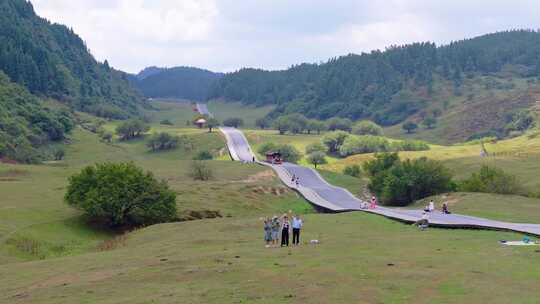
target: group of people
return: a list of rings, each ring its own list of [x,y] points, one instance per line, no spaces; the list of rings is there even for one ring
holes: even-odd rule
[[[284,214],[284,215],[280,217],[276,216],[264,219],[264,239],[266,243],[266,248],[273,247],[277,247],[280,242],[280,247],[289,246],[289,237],[292,229],[293,240],[291,245],[296,246],[300,244],[300,234],[303,224],[303,220],[297,215],[292,216],[292,222],[288,214]]]
[[[424,212],[427,213],[429,212],[430,213],[435,211],[435,205],[433,200],[431,200],[428,205],[424,208]],[[442,204],[441,212],[444,214],[451,214],[450,210],[449,212],[447,201]]]
[[[412,224],[419,227],[422,229],[428,228],[429,224],[429,215],[433,212],[435,211],[435,205],[433,200],[431,200],[428,205],[424,208],[421,219]],[[448,205],[445,201],[442,205],[441,212],[443,214],[451,214],[451,213],[448,208]]]
[[[296,187],[298,187],[300,182],[299,177],[297,177],[294,173],[291,180],[291,184],[292,183],[296,185]]]
[[[373,196],[370,201],[369,203],[365,201],[362,201],[361,204],[361,209],[376,209],[377,205],[377,199]]]

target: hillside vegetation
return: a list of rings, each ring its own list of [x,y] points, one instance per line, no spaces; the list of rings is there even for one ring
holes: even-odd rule
[[[4,73],[0,71],[0,159],[8,159],[23,162],[36,162],[43,159],[43,154],[39,150],[42,146],[52,142],[57,142],[63,140],[68,132],[70,132],[74,125],[71,115],[68,111],[60,109],[50,108],[44,105],[43,101],[31,94],[23,87],[10,81]]]
[[[205,100],[208,96],[208,92],[215,81],[222,77],[222,73],[216,73],[206,70],[190,67],[160,68],[151,67],[142,71],[137,75],[130,77],[132,84],[140,90],[146,97],[157,98],[175,98],[200,101]]]
[[[289,113],[301,113],[311,118],[327,119],[336,116],[358,119],[370,119],[384,126],[397,125],[409,119],[420,122],[430,117],[441,121],[441,128],[430,128],[425,132],[441,142],[448,141],[462,141],[472,136],[490,132],[502,132],[512,111],[520,109],[528,110],[535,102],[540,87],[538,81],[540,62],[540,32],[521,30],[490,34],[437,47],[434,43],[415,43],[410,45],[389,47],[384,51],[375,51],[358,55],[352,54],[332,59],[322,64],[300,64],[283,71],[267,71],[255,69],[242,69],[236,72],[227,74],[216,83],[209,97],[260,105],[273,104],[277,106],[270,116],[274,117]],[[455,126],[463,126],[462,132]]]
[[[34,162],[49,158],[42,148],[53,141],[60,142],[73,127],[74,121],[73,110],[89,112],[102,117],[120,119],[139,114],[140,107],[144,104],[140,94],[130,86],[125,73],[115,70],[108,65],[107,60],[103,63],[97,62],[89,52],[83,40],[70,29],[62,25],[52,23],[36,15],[31,3],[24,0],[1,0],[0,5],[0,158],[24,162]]]
[[[77,109],[95,113],[102,116],[112,116],[119,118],[137,112],[137,106],[141,101],[140,97],[129,85],[126,74],[112,69],[107,62],[101,63],[97,62],[89,52],[83,40],[70,29],[65,26],[52,23],[36,15],[31,3],[24,0],[2,0],[0,4],[0,68],[14,81],[28,88],[31,93],[52,97],[73,106]]]

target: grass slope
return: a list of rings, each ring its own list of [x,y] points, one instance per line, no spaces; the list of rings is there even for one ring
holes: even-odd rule
[[[244,105],[240,103],[234,102],[233,103],[220,101],[216,100],[211,100],[213,101],[208,102],[208,108],[211,113],[221,122],[228,118],[237,117],[243,119],[245,128],[256,128],[255,123],[256,119],[263,118],[274,109],[274,106],[267,106],[259,107]]]
[[[226,152],[224,141],[219,132],[208,133],[204,130],[180,128],[168,128],[171,133],[186,134],[194,139],[196,149],[189,151],[178,150],[159,153],[149,153],[142,139],[126,142],[115,142],[109,145],[99,141],[96,135],[80,129],[75,130],[71,144],[67,148],[65,161],[31,166],[0,164],[0,258],[0,264],[23,260],[40,259],[76,254],[96,250],[102,242],[114,236],[111,232],[89,227],[79,213],[65,204],[63,198],[68,177],[77,172],[84,166],[98,162],[106,162],[133,161],[138,165],[153,172],[159,178],[167,180],[174,191],[178,193],[178,208],[182,214],[190,210],[197,211],[208,209],[221,211],[223,216],[245,216],[251,214],[271,216],[291,209],[303,213],[312,211],[311,207],[301,198],[281,185],[271,171],[260,166],[244,165],[230,161]],[[222,160],[208,161],[214,173],[214,178],[208,182],[195,182],[188,176],[192,157],[200,150],[208,150],[217,155],[223,154]],[[153,130],[162,128],[158,125],[153,125]],[[105,125],[109,130],[115,125]]]
[[[215,303],[481,303],[537,303],[536,285],[540,268],[535,251],[530,248],[503,247],[497,243],[499,239],[516,239],[516,234],[485,231],[433,229],[421,232],[413,227],[363,213],[349,213],[334,215],[306,215],[304,240],[317,239],[321,242],[318,246],[309,245],[288,249],[265,249],[262,245],[261,222],[256,218],[225,219],[157,225],[132,233],[127,239],[119,242],[117,250],[51,260],[0,266],[0,301],[12,303]]]

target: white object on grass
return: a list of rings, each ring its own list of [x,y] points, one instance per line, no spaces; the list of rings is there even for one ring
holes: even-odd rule
[[[511,246],[539,246],[540,244],[536,243],[533,241],[528,242],[518,241],[508,241],[504,242],[501,242],[502,245]]]

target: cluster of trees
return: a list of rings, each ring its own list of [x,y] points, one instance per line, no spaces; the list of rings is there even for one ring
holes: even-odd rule
[[[260,146],[257,150],[258,153],[263,155],[269,152],[277,152],[281,153],[282,159],[287,162],[295,163],[299,161],[302,156],[301,154],[294,146],[286,144],[277,144],[269,142]]]
[[[469,178],[464,180],[459,183],[459,190],[465,192],[481,192],[486,193],[509,194],[523,194],[524,192],[522,185],[514,175],[506,173],[501,169],[494,167],[483,165],[479,171],[472,174]]]
[[[353,135],[343,131],[335,131],[325,134],[321,140],[326,147],[328,153],[344,157],[351,155],[366,153],[398,151],[418,151],[429,150],[430,148],[428,144],[422,141],[416,140],[408,140],[391,142],[387,139],[385,137],[372,135]]]
[[[349,119],[345,119],[349,124],[344,124],[340,122],[344,119],[339,118],[335,118],[325,122],[313,119],[307,119],[304,115],[296,113],[285,115],[276,118],[271,125],[282,135],[288,132],[295,134],[305,133],[310,134],[316,131],[318,135],[323,131],[330,129],[332,130],[341,129],[349,130],[350,131],[352,123]],[[270,122],[268,118],[257,120],[256,124],[262,129],[266,128],[270,126]]]
[[[68,204],[81,210],[92,220],[102,222],[111,228],[143,226],[175,220],[177,216],[176,195],[169,187],[165,181],[159,181],[149,172],[145,172],[132,163],[104,163],[86,167],[81,172],[70,177],[65,199]]]
[[[46,154],[40,148],[50,142],[57,141],[62,141],[65,137],[74,127],[74,121],[70,112],[63,110],[52,109],[45,106],[40,99],[28,92],[26,88],[10,81],[7,75],[0,71],[0,158],[6,158],[20,162],[31,163],[38,162],[46,158]]]
[[[402,126],[402,129],[408,134],[414,133],[418,128],[419,127],[417,123],[411,121],[407,121],[409,122],[405,122]],[[433,129],[437,124],[437,120],[435,117],[429,116],[430,117],[425,117],[421,122],[422,125],[427,129]]]
[[[149,148],[153,151],[160,151],[176,149],[181,141],[180,136],[174,135],[165,132],[156,133],[151,135],[146,145]]]
[[[64,102],[77,109],[112,118],[123,118],[138,112],[137,108],[143,101],[139,93],[130,86],[125,73],[112,69],[107,62],[101,63],[97,62],[89,52],[83,40],[70,29],[62,25],[54,24],[36,15],[30,2],[23,0],[8,0],[0,2],[0,47],[0,70],[4,71],[13,81],[27,88],[33,94],[51,97]]]
[[[209,95],[210,98],[221,98],[259,105],[268,104],[277,104],[272,117],[293,113],[301,113],[310,118],[327,119],[333,117],[344,117],[352,119],[368,118],[382,125],[392,125],[402,122],[408,117],[424,108],[421,98],[399,94],[409,87],[431,93],[436,76],[452,83],[457,94],[465,78],[480,74],[488,74],[500,72],[504,66],[512,65],[521,67],[515,71],[521,76],[538,76],[540,71],[540,32],[524,30],[494,33],[437,47],[434,43],[414,43],[409,45],[389,47],[384,51],[374,51],[357,55],[353,54],[331,59],[323,64],[301,64],[282,71],[267,71],[256,69],[243,69],[226,75],[216,82]]]
[[[134,86],[140,90],[146,97],[159,98],[157,97],[168,98],[177,98],[189,100],[195,100],[199,101],[206,100],[209,91],[214,82],[224,75],[220,73],[216,73],[206,70],[190,67],[159,68],[151,67],[142,71],[137,75],[130,75],[130,80]]]
[[[233,118],[228,118],[223,121],[223,125],[229,127],[239,128],[239,127],[243,126],[244,122],[243,119],[235,117],[231,117]]]
[[[456,185],[453,181],[451,172],[439,162],[425,158],[421,158],[413,160],[401,161],[396,153],[384,153],[376,155],[374,159],[369,161],[364,164],[364,170],[370,178],[369,189],[379,197],[379,199],[383,204],[395,206],[405,206],[419,199],[434,195],[451,191],[456,190]]]
[[[139,137],[146,132],[149,132],[150,126],[143,121],[139,119],[130,119],[132,120],[125,121],[118,125],[116,129],[116,133],[120,136],[122,140],[128,140]]]
[[[514,175],[507,173],[499,168],[483,165],[478,172],[472,173],[470,177],[462,181],[454,182],[450,171],[439,162],[425,158],[401,161],[396,153],[383,153],[376,155],[374,159],[364,163],[363,168],[370,179],[369,189],[378,196],[381,202],[387,205],[400,206],[405,206],[419,199],[442,193],[453,191],[524,195],[528,195],[520,182]],[[344,174],[359,176],[361,172],[358,164],[344,168]]]

